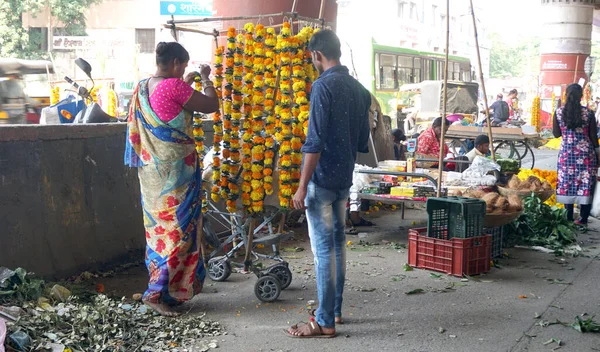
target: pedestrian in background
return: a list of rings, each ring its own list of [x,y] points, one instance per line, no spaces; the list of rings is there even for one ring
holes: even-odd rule
[[[302,148],[303,156],[303,165],[299,187],[293,198],[293,204],[296,209],[306,209],[307,218],[311,247],[314,257],[319,306],[308,324],[291,326],[287,331],[288,336],[301,338],[312,337],[334,337],[336,333],[336,324],[342,323],[342,305],[346,266],[344,223],[346,218],[346,207],[352,182],[357,152],[369,153],[368,145],[370,132],[369,119],[369,110],[371,103],[371,95],[360,83],[349,75],[348,69],[340,64],[341,51],[339,39],[332,30],[322,30],[313,34],[308,47],[311,53],[313,62],[320,75],[312,87],[309,126],[305,144]]]
[[[557,202],[565,204],[568,218],[571,222],[574,218],[574,204],[580,205],[580,216],[576,223],[582,225],[586,225],[590,214],[594,189],[596,182],[598,161],[599,155],[596,120],[593,112],[580,104],[584,89],[578,84],[572,84],[567,87],[566,93],[567,97],[564,107],[557,108],[553,118],[553,133],[555,137],[562,137],[557,165],[558,179],[556,194]]]

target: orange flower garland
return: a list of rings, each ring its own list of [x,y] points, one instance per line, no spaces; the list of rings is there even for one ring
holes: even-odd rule
[[[198,159],[200,174],[204,173],[203,172],[204,166],[204,158],[205,154],[204,145],[204,140],[205,140],[203,128],[203,120],[204,115],[200,113],[195,112],[193,116],[193,134],[195,142]],[[204,190],[202,189],[200,193],[202,208],[202,212],[206,212],[208,204]],[[202,91],[202,85],[201,80],[198,75],[194,80],[195,91]]]
[[[263,186],[264,155],[265,153],[265,140],[262,134],[264,127],[263,116],[265,96],[264,95],[264,76],[265,66],[264,61],[265,57],[264,42],[266,32],[262,24],[258,24],[256,27],[254,47],[253,72],[254,76],[252,104],[252,115],[253,119],[252,124],[253,137],[252,156],[252,163],[251,172],[252,170],[251,193],[251,209],[253,213],[259,213],[263,211],[263,206],[265,194]]]
[[[223,140],[223,123],[220,110],[218,110],[213,114],[214,145],[213,168],[213,186],[211,192],[211,198],[214,202],[218,202],[221,195],[223,195],[223,191],[219,186],[219,182],[221,179],[221,163],[220,156],[221,144]],[[223,71],[223,55],[224,49],[222,46],[217,48],[215,55],[215,87],[219,101],[222,97]]]
[[[254,28],[253,24],[249,23],[244,26],[245,34],[243,37],[238,36],[238,48],[243,48],[244,56],[243,62],[244,72],[242,92],[243,110],[244,119],[242,125],[242,138],[243,142],[242,149],[242,176],[243,180],[242,187],[242,203],[247,210],[250,209],[252,203],[251,198],[252,184],[251,186],[252,176],[252,129],[251,131],[252,115],[253,83],[253,75],[252,70],[253,66],[254,44],[254,38],[253,36]],[[245,44],[240,44],[243,38]]]
[[[285,22],[281,30],[280,37],[278,37],[280,52],[280,83],[279,90],[281,94],[278,98],[278,103],[277,112],[279,121],[276,136],[279,143],[280,141],[279,152],[279,194],[280,206],[283,208],[289,208],[291,199],[293,195],[292,182],[292,150],[291,146],[292,134],[292,119],[291,106],[292,102],[291,95],[292,84],[290,79],[291,77],[291,68],[290,66],[292,57],[291,49],[292,43],[290,23]]]
[[[271,195],[273,192],[273,179],[272,175],[274,166],[273,161],[275,154],[275,141],[274,137],[276,125],[275,110],[275,89],[276,85],[275,68],[275,51],[276,43],[275,32],[273,28],[268,28],[265,41],[265,92],[265,109],[264,114],[266,126],[265,131],[267,136],[265,140],[265,154],[263,176],[263,185],[266,195]]]
[[[232,37],[228,38],[229,43],[232,43],[234,47],[233,58],[232,113],[232,137],[230,145],[231,147],[231,159],[232,163],[230,172],[235,178],[235,186],[236,200],[239,196],[240,191],[237,186],[237,178],[238,178],[242,160],[240,150],[242,147],[240,137],[240,130],[242,122],[242,109],[243,97],[242,93],[243,87],[243,52],[244,54],[243,42],[244,38],[242,34],[235,36],[234,32]],[[249,200],[249,190],[245,197],[244,192],[241,197]],[[248,204],[243,205],[248,206]]]

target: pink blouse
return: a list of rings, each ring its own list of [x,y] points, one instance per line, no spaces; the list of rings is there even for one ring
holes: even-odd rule
[[[194,91],[192,87],[186,84],[183,80],[175,78],[169,78],[163,80],[157,84],[149,99],[151,108],[162,121],[167,122],[172,120],[181,113],[183,107],[191,97]]]

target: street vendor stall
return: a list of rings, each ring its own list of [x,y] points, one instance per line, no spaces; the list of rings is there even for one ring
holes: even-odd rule
[[[287,213],[292,207],[291,200],[299,185],[302,157],[301,148],[305,141],[308,125],[311,84],[319,76],[312,63],[308,43],[314,32],[328,24],[322,17],[323,5],[318,19],[301,16],[295,12],[296,0],[290,12],[250,16],[207,18],[184,20],[171,19],[164,26],[171,29],[176,41],[180,31],[213,36],[215,44],[214,71],[214,86],[220,101],[220,109],[212,115],[214,141],[209,159],[201,165],[207,186],[202,194],[203,224],[199,228],[198,239],[210,278],[217,281],[226,280],[235,264],[244,272],[254,272],[258,278],[255,287],[255,294],[261,301],[268,302],[277,299],[281,291],[289,286],[293,276],[287,264],[280,255],[278,244],[291,234],[283,232]],[[194,117],[194,136],[200,160],[205,159],[206,152],[203,126],[208,117],[197,113]],[[194,23],[249,21],[240,28],[230,27],[222,33],[216,29],[210,32],[193,28]],[[255,264],[257,259],[272,259],[278,263],[265,268]],[[220,238],[213,227],[215,223],[231,230]],[[243,264],[232,260],[238,250],[245,252]],[[258,253],[255,248],[273,248],[273,255]],[[210,254],[204,244],[205,238],[214,249]],[[283,18],[283,23],[273,24],[272,18]],[[201,82],[196,81],[196,89],[202,89]]]

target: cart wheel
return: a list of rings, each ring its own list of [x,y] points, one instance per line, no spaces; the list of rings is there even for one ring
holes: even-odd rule
[[[231,272],[231,265],[226,257],[217,257],[209,260],[208,265],[208,275],[212,281],[216,281],[220,281],[218,282],[224,281],[230,276]]]
[[[281,284],[281,289],[283,290],[287,288],[288,288],[292,281],[292,273],[289,268],[285,265],[281,264],[282,265],[276,265],[268,269],[267,273],[276,277],[277,277]]]
[[[279,281],[276,277],[270,275],[266,275],[259,278],[255,284],[254,290],[256,296],[260,301],[265,302],[271,302],[276,300],[279,296],[281,292],[281,285]]]

